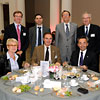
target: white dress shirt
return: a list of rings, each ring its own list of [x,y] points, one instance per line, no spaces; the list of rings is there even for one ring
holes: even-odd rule
[[[88,32],[89,34],[90,24],[87,26],[85,24],[85,34],[86,32],[86,27],[89,27],[88,28]]]
[[[10,61],[11,67],[11,72],[15,71],[13,70],[18,70],[19,68],[18,61],[17,63],[18,55],[15,54],[15,61],[14,59],[10,57],[9,53],[7,51],[7,59],[11,60]]]
[[[70,23],[67,23],[69,31],[70,31]],[[64,28],[66,33],[66,23],[64,23]]]
[[[80,50],[78,60],[78,66],[80,66],[80,62],[81,52],[83,52],[83,61],[87,50],[87,49],[83,51]]]
[[[36,28],[36,46],[38,46],[38,40],[39,32],[39,28],[37,27],[41,27],[41,44],[43,44],[43,25],[37,25]]]
[[[48,46],[49,56],[49,61],[51,61],[51,46]],[[44,45],[44,61],[45,59],[46,54],[47,46]]]
[[[20,24],[16,24],[14,21],[14,24],[17,31],[17,25],[19,25],[19,29],[21,33],[21,25]]]

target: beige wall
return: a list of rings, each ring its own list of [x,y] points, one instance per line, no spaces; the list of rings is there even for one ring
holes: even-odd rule
[[[84,12],[86,11],[92,14],[92,23],[99,25],[100,25],[100,0],[73,0],[72,3],[72,21],[78,24],[79,25],[83,24],[82,23],[81,17]]]
[[[37,13],[39,13],[43,15],[44,21],[44,25],[49,27],[50,25],[50,0],[25,0],[26,4],[26,20],[28,23],[32,23],[34,20],[34,15]]]

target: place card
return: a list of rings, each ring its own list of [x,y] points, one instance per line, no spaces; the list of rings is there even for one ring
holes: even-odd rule
[[[42,75],[43,77],[47,77],[49,74],[49,61],[40,61],[40,65],[42,69]]]

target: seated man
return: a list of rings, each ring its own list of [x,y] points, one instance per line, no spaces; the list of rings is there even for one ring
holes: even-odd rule
[[[78,40],[78,46],[80,49],[81,50],[77,50],[72,53],[71,60],[71,65],[75,66],[79,66],[85,70],[89,69],[97,72],[99,71],[99,69],[97,65],[99,65],[97,63],[97,59],[95,58],[97,58],[95,53],[91,51],[90,52],[87,48],[88,44],[88,39],[85,37],[80,37]]]
[[[89,69],[94,71],[99,72],[99,67],[97,66],[98,64],[97,63],[97,59],[95,58],[97,58],[95,53],[91,51],[90,52],[87,48],[88,44],[88,39],[84,36],[80,36],[82,37],[78,38],[78,44],[77,44],[80,50],[77,50],[72,53],[71,59],[70,62],[71,60],[71,65],[74,66],[79,66],[84,70],[85,70]],[[62,63],[65,64],[66,64],[66,62]]]
[[[59,49],[52,45],[51,46],[52,40],[52,34],[50,33],[44,33],[43,37],[44,45],[41,45],[37,47],[35,47],[32,57],[32,59],[31,64],[34,65],[40,65],[40,61],[50,61],[51,63],[55,63],[59,65],[60,65],[61,61],[60,53]]]

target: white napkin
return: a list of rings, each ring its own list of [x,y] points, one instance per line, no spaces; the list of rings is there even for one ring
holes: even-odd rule
[[[57,87],[61,88],[61,82],[53,81],[49,81],[51,80],[48,79],[44,80],[44,84],[43,82],[44,88],[52,88]]]

